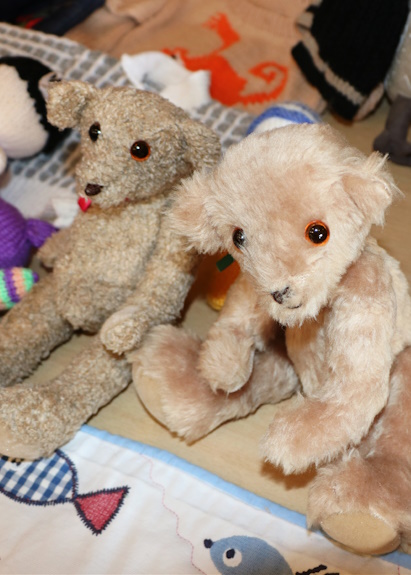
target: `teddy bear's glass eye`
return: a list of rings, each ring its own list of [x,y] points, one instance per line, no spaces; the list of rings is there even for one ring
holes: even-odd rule
[[[101,128],[99,123],[97,122],[96,122],[90,126],[89,131],[89,135],[90,139],[94,142],[97,141],[98,138],[101,133]]]
[[[233,233],[232,239],[235,246],[239,249],[241,249],[244,245],[246,241],[246,236],[244,232],[241,228],[236,228]]]
[[[140,140],[133,143],[130,149],[130,151],[132,158],[138,161],[142,161],[147,160],[151,153],[150,146],[144,141]]]
[[[314,244],[318,245],[326,243],[328,241],[330,234],[328,226],[324,223],[320,221],[313,221],[308,224],[305,229],[305,236],[308,241]]]

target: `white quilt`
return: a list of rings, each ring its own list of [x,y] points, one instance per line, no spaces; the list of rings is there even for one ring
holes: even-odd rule
[[[226,482],[217,477],[166,452],[85,426],[71,442],[48,459],[42,459],[32,463],[0,459],[0,571],[1,575],[24,574],[59,575],[102,574],[171,575],[200,574],[242,575],[381,574],[400,575],[411,574],[411,556],[395,553],[382,558],[360,557],[341,550],[320,534],[305,530],[305,518]]]

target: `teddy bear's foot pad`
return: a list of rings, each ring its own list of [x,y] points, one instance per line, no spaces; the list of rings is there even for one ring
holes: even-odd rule
[[[330,537],[344,546],[358,553],[377,555],[387,553],[396,549],[400,543],[400,537],[396,530],[385,522],[382,518],[369,514],[360,512],[354,512],[350,513],[335,513],[322,520],[321,525],[324,532]]]
[[[77,421],[74,414],[72,423],[54,406],[49,397],[40,390],[36,389],[26,389],[22,384],[6,390],[0,390],[0,454],[10,457],[28,459],[32,460],[50,455],[55,449],[71,439],[79,425],[76,426]]]
[[[34,443],[32,444],[19,441],[10,430],[4,429],[0,429],[0,451],[1,455],[14,458],[32,460],[38,459],[45,454],[42,448],[38,445]]]

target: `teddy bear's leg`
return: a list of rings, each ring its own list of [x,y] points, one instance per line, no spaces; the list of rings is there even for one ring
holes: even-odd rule
[[[0,323],[0,386],[9,386],[29,375],[50,352],[55,347],[71,337],[73,330],[71,326],[59,313],[56,306],[54,281],[52,274],[38,282],[20,303],[9,311],[2,319]]]
[[[322,467],[310,490],[308,508],[308,520],[310,524],[321,526],[328,535],[337,541],[358,552],[377,554],[388,552],[398,547],[401,541],[404,549],[411,551],[411,428],[408,424],[411,407],[411,348],[408,348],[397,357],[391,376],[391,391],[389,403],[375,423],[369,434],[358,449],[348,452],[341,461]]]
[[[33,459],[47,455],[71,439],[82,424],[128,385],[131,380],[131,367],[125,358],[120,358],[106,351],[97,336],[91,343],[58,377],[43,384],[34,385],[27,382],[8,388],[0,388],[0,453],[9,456]]]
[[[220,390],[213,392],[208,383],[200,374],[197,367],[201,344],[200,338],[170,325],[152,328],[142,347],[128,358],[133,363],[133,380],[140,399],[153,416],[175,433],[191,442],[203,437],[224,422],[248,415],[265,403],[276,403],[291,395],[298,384],[296,374],[281,345],[276,348],[274,344],[268,351],[255,356],[254,370],[248,382],[239,390],[230,394]]]

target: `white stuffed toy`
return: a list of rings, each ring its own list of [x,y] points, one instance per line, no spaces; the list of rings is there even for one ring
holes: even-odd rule
[[[15,159],[28,158],[43,151],[48,153],[65,135],[47,121],[47,116],[43,86],[47,86],[47,79],[53,74],[50,69],[37,60],[31,58],[19,56],[5,56],[0,59],[0,174],[6,170],[8,159]]]

